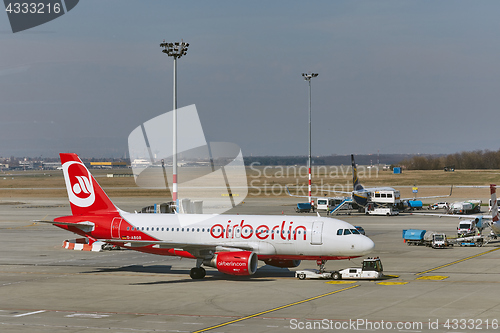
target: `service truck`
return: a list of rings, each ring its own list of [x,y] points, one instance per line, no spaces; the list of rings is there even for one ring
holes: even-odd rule
[[[486,222],[483,223],[482,217],[478,217],[474,219],[460,220],[457,228],[457,232],[458,238],[454,239],[454,241],[457,245],[464,246],[482,246],[490,241],[494,235],[485,236],[481,235],[484,228],[488,227],[488,223]]]
[[[399,209],[398,211],[395,207],[389,206],[375,206],[373,203],[369,203],[365,208],[365,214],[368,215],[381,215],[388,216],[399,215]]]
[[[307,278],[314,279],[332,279],[336,280],[343,279],[381,279],[383,276],[383,267],[380,258],[368,258],[363,260],[362,267],[354,268],[348,268],[337,271],[333,271],[329,272],[325,271],[315,270],[308,269],[304,270],[298,270],[294,273],[297,278],[302,280]]]
[[[402,234],[404,241],[409,245],[423,245],[434,248],[444,248],[448,246],[453,246],[447,239],[445,234],[432,231],[421,230],[417,229],[405,229]]]
[[[423,202],[419,200],[408,200],[407,203],[408,209],[411,210],[421,210],[423,207]]]
[[[451,204],[448,208],[448,213],[455,214],[464,214],[479,213],[481,208],[481,200],[466,200],[468,201],[459,202],[455,202]]]
[[[464,237],[478,235],[482,229],[482,219],[478,218],[473,219],[461,220],[460,220],[458,225],[457,228],[457,233],[458,237]]]

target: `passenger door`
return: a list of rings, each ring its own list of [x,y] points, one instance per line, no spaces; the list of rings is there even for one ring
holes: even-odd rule
[[[311,234],[311,245],[322,245],[322,238],[323,222],[317,221],[315,222],[313,222]]]

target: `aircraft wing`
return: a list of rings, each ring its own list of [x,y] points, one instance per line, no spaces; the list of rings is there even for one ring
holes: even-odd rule
[[[422,199],[435,198],[439,198],[450,197],[452,194],[453,189],[453,185],[452,184],[449,195],[431,196],[411,198],[402,198],[399,200],[409,200]]]
[[[447,214],[427,213],[410,213],[410,215],[417,215],[428,216],[445,217],[460,218],[458,219],[470,218],[474,219],[476,218],[486,219],[490,219],[494,218],[490,215],[472,215],[452,214]]]
[[[333,190],[327,190],[321,189],[321,191],[330,192],[338,193],[347,194],[351,195],[352,193],[353,192],[348,192]],[[290,193],[290,192],[287,186],[286,189],[289,196],[298,197],[309,198],[309,196],[294,195]],[[316,195],[315,197],[317,197]]]
[[[296,195],[291,194],[288,188],[288,186],[286,186],[286,189],[289,196],[296,197],[309,198],[308,196]]]
[[[222,247],[245,250],[255,250],[256,248],[251,244],[240,243],[226,242],[222,242],[215,244],[190,243],[182,242],[169,241],[153,240],[137,240],[115,239],[106,239],[102,242],[113,243],[124,243],[128,246],[135,247],[139,247],[151,245],[158,245],[165,248],[169,248],[196,249],[200,250],[205,249],[215,249],[218,247]]]
[[[332,190],[328,190],[322,189],[321,191],[336,193],[347,194],[352,195],[353,192],[352,191],[346,192],[347,191]]]
[[[185,243],[170,241],[151,241],[131,240],[107,239],[103,242],[117,244],[121,243],[130,248],[147,246],[152,245],[156,247],[167,249],[174,249],[188,252],[193,256],[197,258],[204,259],[211,258],[215,252],[228,251],[253,251],[262,250],[257,243],[243,243],[223,242],[215,244],[189,243]],[[274,250],[273,252],[268,254],[274,254]]]

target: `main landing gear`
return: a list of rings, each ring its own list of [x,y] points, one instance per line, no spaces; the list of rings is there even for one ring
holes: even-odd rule
[[[202,279],[204,278],[206,274],[206,270],[202,267],[201,266],[203,259],[197,259],[196,267],[192,268],[190,271],[190,277],[193,279]]]

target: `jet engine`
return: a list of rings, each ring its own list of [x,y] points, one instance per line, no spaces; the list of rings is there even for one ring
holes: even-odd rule
[[[257,269],[258,259],[257,255],[250,251],[238,251],[236,252],[220,252],[216,253],[212,259],[206,260],[203,263],[204,265],[216,268],[221,272],[227,274],[232,275],[245,276],[254,274]]]
[[[266,259],[264,260],[263,260],[266,264],[271,266],[283,268],[290,268],[299,266],[301,262],[301,260],[290,260],[270,259]]]

